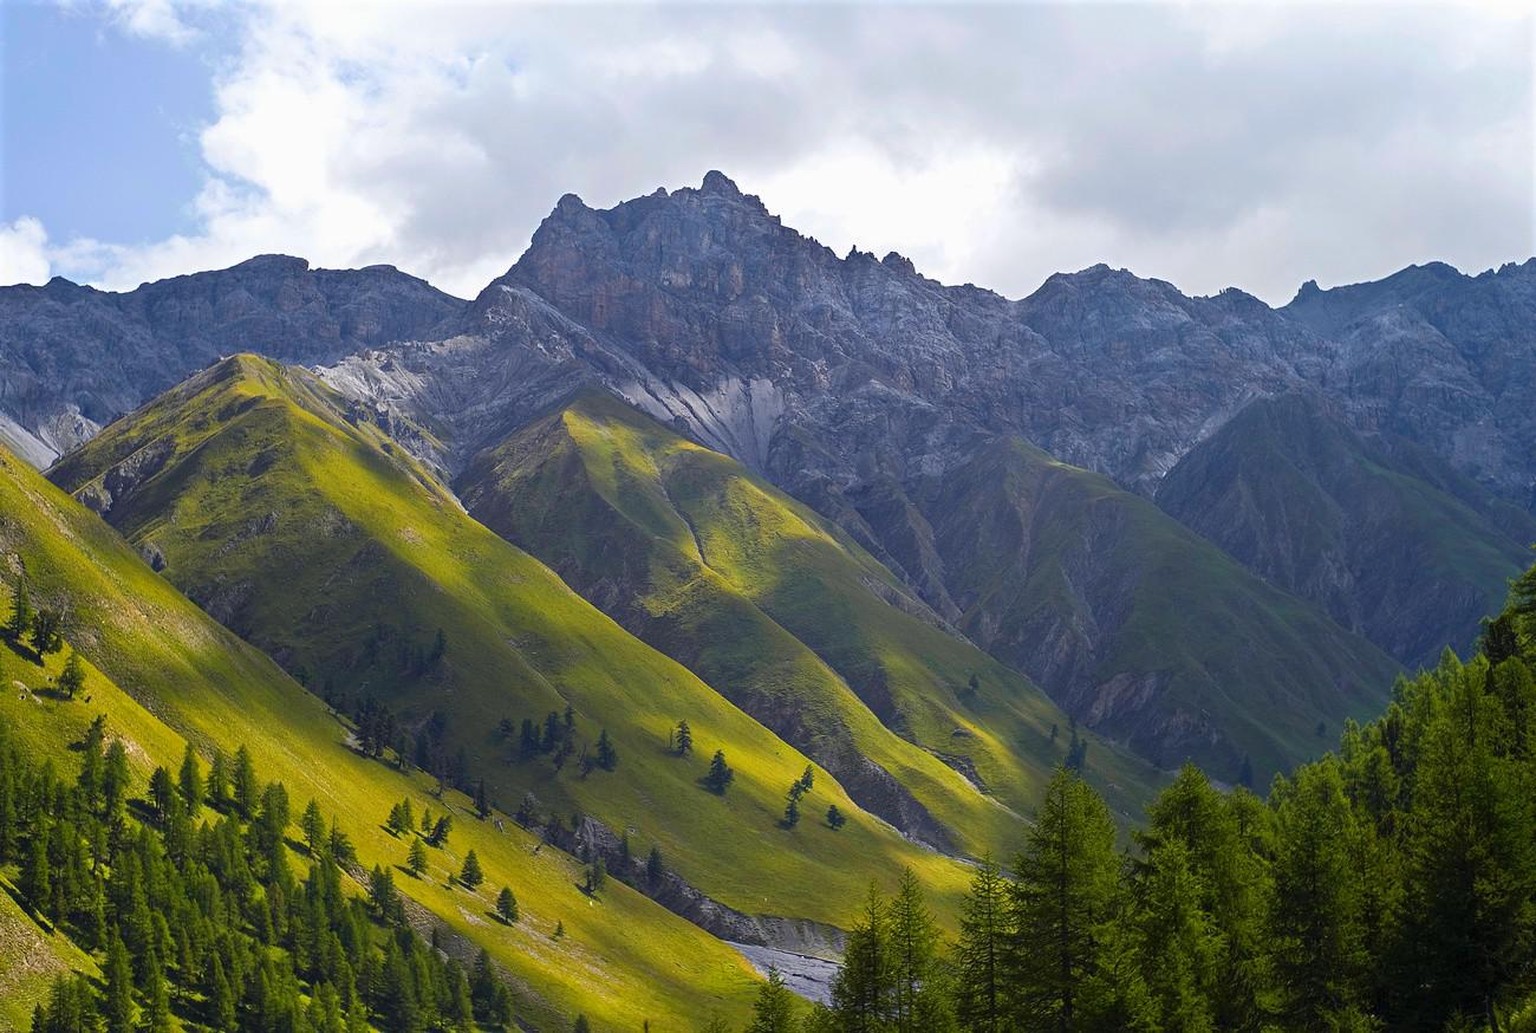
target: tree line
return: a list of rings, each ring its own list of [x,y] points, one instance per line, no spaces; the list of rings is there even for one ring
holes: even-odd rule
[[[304,842],[290,846],[291,803],[282,782],[262,783],[244,746],[231,758],[216,752],[207,771],[189,745],[177,775],[156,768],[144,798],[134,798],[124,744],[97,717],[79,744],[80,768],[73,780],[59,778],[51,760],[34,761],[9,721],[0,715],[0,865],[14,866],[20,901],[45,927],[56,927],[102,962],[99,985],[77,974],[60,978],[32,1018],[33,1033],[160,1033],[177,1025],[254,1033],[352,1033],[373,1028],[404,1031],[470,1030],[476,1022],[502,1027],[512,1022],[512,999],[484,953],[469,971],[410,930],[399,897],[375,872],[367,898],[344,890],[344,865],[356,865],[347,836],[310,801],[298,821]]]
[[[1187,765],[1149,807],[1145,822],[1122,850],[1107,805],[1077,772],[1063,765],[1048,786],[1022,852],[1005,867],[988,861],[977,865],[955,940],[945,944],[910,872],[889,901],[873,890],[849,939],[830,1006],[801,1009],[776,975],[761,988],[749,1033],[1009,1033],[1016,1030],[1210,1033],[1214,1031],[1536,1031],[1536,572],[1516,580],[1508,609],[1486,625],[1480,651],[1465,663],[1448,651],[1435,669],[1398,681],[1384,714],[1368,724],[1347,723],[1335,751],[1273,782],[1265,799],[1240,786],[1227,792]]]

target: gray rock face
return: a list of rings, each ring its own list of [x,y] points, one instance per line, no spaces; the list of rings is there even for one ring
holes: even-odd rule
[[[0,422],[0,437],[41,465],[93,435],[100,425],[133,408],[223,355],[247,350],[298,363],[332,362],[359,349],[434,334],[461,314],[466,304],[386,265],[346,271],[312,269],[301,259],[271,255],[257,257],[229,269],[158,281],[126,293],[101,292],[56,278],[44,287],[0,287],[0,406],[9,419]]]
[[[1446,644],[1464,652],[1470,646],[1480,618],[1502,607],[1510,574],[1528,563],[1527,544],[1536,539],[1536,521],[1521,509],[1497,499],[1428,450],[1387,433],[1362,434],[1349,429],[1337,408],[1314,395],[1291,395],[1256,401],[1187,455],[1160,483],[1157,504],[1277,585],[1322,605],[1339,623],[1363,634],[1410,665],[1431,666]]]
[[[1529,509],[1536,500],[1536,262],[1532,259],[1472,277],[1441,263],[1410,267],[1381,281],[1321,291],[1309,282],[1280,313],[1338,342],[1340,362],[1319,385],[1342,404],[1357,427],[1394,433],[1426,446],[1464,472]]]

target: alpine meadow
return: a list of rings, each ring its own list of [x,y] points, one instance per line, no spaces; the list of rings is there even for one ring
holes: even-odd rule
[[[0,1033],[1536,1033],[1536,258],[1531,256],[1536,16],[1517,5],[1088,4],[578,5],[85,0],[0,6],[0,882]]]

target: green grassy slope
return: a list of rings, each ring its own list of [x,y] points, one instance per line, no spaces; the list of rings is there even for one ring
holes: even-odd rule
[[[407,777],[346,747],[347,729],[321,704],[256,651],[217,625],[146,566],[111,529],[9,454],[0,453],[0,552],[10,577],[23,564],[36,602],[69,609],[69,637],[93,665],[78,702],[61,702],[20,692],[15,683],[38,689],[59,672],[60,656],[43,669],[0,648],[0,711],[13,718],[33,752],[55,758],[60,772],[78,764],[69,748],[95,713],[106,713],[110,732],[125,737],[136,777],[144,781],[155,763],[174,768],[188,739],[203,751],[249,745],[262,778],[284,781],[298,806],[311,797],[349,833],[364,865],[404,863],[408,846],[380,825],[392,803],[409,794],[416,809],[445,810],[423,776]],[[487,947],[513,978],[525,1016],[544,1028],[561,1027],[576,1013],[585,1012],[599,1027],[632,1028],[718,1012],[742,1016],[754,991],[753,974],[733,950],[641,895],[613,881],[595,903],[580,891],[581,865],[507,823],[505,833],[475,820],[462,794],[448,794],[456,825],[445,850],[432,852],[431,878],[416,881],[397,872],[398,888],[426,907],[447,930]],[[486,882],[475,895],[447,885],[446,876],[474,848],[486,871]],[[514,888],[524,920],[510,929],[488,919],[495,895],[503,883]],[[16,966],[8,936],[0,945],[0,972]],[[569,935],[557,942],[549,935],[559,920]],[[0,928],[10,929],[9,910],[0,915]]]
[[[1536,522],[1498,503],[1437,459],[1406,443],[1361,438],[1316,400],[1290,396],[1256,401],[1188,455],[1164,478],[1157,495],[1158,505],[1277,585],[1322,605],[1340,623],[1357,630],[1406,663],[1431,666],[1446,645],[1465,651],[1475,639],[1481,618],[1500,609],[1510,579],[1529,562],[1528,544],[1536,539]]]
[[[548,563],[644,639],[678,660],[830,768],[868,805],[904,811],[915,834],[950,835],[968,850],[1007,848],[1016,826],[954,774],[960,769],[1004,804],[1025,814],[1067,747],[1067,717],[1031,683],[945,628],[882,567],[838,529],[730,459],[682,438],[608,395],[593,392],[478,457],[457,483],[471,514]],[[1140,800],[1158,776],[1143,763],[1099,743],[1091,754],[1090,771],[1122,813],[1140,813]],[[888,784],[859,773],[873,761],[911,793],[912,801],[895,800]],[[930,815],[949,829],[932,832]]]
[[[306,373],[242,356],[209,370],[109,428],[51,474],[86,498],[113,495],[108,517],[134,545],[164,557],[164,576],[286,666],[349,693],[366,691],[395,708],[407,725],[422,725],[436,711],[445,717],[448,756],[463,748],[470,772],[486,777],[492,796],[510,811],[531,790],[548,813],[594,815],[614,830],[633,829],[639,850],[657,843],[671,866],[705,893],[741,911],[847,924],[855,913],[867,872],[913,865],[944,903],[956,900],[966,877],[960,866],[911,844],[858,809],[832,778],[822,774],[807,806],[822,811],[833,801],[854,819],[839,833],[811,820],[790,831],[778,827],[785,791],[808,761],[678,664],[636,640],[537,562],[465,515],[454,498],[370,425],[345,421],[339,401]],[[538,719],[571,705],[580,738],[593,743],[605,727],[617,743],[620,767],[583,776],[573,761],[558,772],[547,758],[514,763],[495,726],[502,717]],[[737,779],[723,799],[698,784],[714,748],[724,748]],[[682,717],[692,724],[698,753],[684,761],[667,753],[668,730]],[[400,644],[429,647],[439,627],[448,640],[440,661],[423,664]]]
[[[954,471],[914,492],[933,532],[951,594],[964,611],[964,628],[991,652],[1032,675],[1071,711],[1166,767],[1192,758],[1218,779],[1236,779],[1247,756],[1257,783],[1326,747],[1327,739],[1347,716],[1364,717],[1380,710],[1398,668],[1370,643],[1341,629],[1319,610],[1270,586],[1147,501],[1120,489],[1101,476],[1063,464],[1021,441],[1000,440]]]

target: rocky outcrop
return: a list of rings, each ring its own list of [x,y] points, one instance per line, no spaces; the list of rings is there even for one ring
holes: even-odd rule
[[[311,269],[303,259],[266,254],[225,270],[178,277],[148,284],[126,293],[102,292],[57,278],[42,287],[20,286],[0,288],[0,406],[9,418],[0,428],[0,438],[17,445],[29,459],[48,461],[92,436],[102,426],[224,355],[252,351],[298,364],[331,363],[358,350],[402,340],[443,335],[466,305],[387,265],[355,270]]]
[[[1426,449],[1389,433],[1360,434],[1350,428],[1335,405],[1310,393],[1256,401],[1185,457],[1161,483],[1156,500],[1164,509],[1279,586],[1320,604],[1342,625],[1360,632],[1409,665],[1431,666],[1446,645],[1464,651],[1472,646],[1480,618],[1502,608],[1510,575],[1528,562],[1527,544],[1536,540],[1536,519],[1496,497]]]

